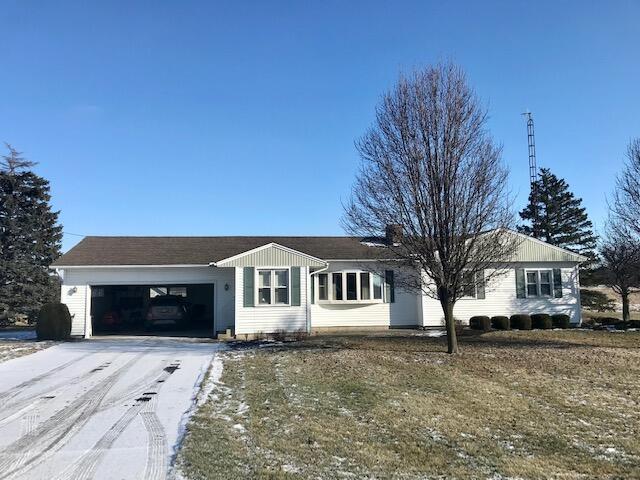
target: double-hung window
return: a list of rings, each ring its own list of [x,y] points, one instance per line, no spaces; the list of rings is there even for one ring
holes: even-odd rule
[[[463,297],[472,298],[476,298],[477,294],[476,287],[477,287],[473,272],[464,272],[463,275],[463,283],[462,287]]]
[[[258,272],[258,305],[285,305],[289,304],[289,273],[288,269],[260,269]]]
[[[527,297],[551,297],[553,293],[553,286],[552,288],[553,279],[551,270],[526,270],[526,289]]]

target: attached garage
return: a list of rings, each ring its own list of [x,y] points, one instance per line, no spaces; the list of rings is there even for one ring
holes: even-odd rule
[[[205,337],[211,336],[215,327],[215,286],[211,284],[192,284],[166,285],[90,285],[91,297],[90,314],[93,334],[124,334],[128,335],[147,334],[154,334],[180,336]]]
[[[214,337],[218,334],[234,327],[234,294],[235,284],[234,269],[199,265],[181,266],[128,266],[124,267],[106,266],[102,267],[66,266],[57,270],[63,275],[62,302],[67,304],[73,317],[72,335],[88,337],[92,335],[112,334],[145,335],[151,334],[185,336]],[[185,310],[185,320],[178,325],[167,321],[165,326],[160,321],[148,328],[147,316],[154,303],[162,310],[169,305],[162,299],[174,299],[173,304]]]

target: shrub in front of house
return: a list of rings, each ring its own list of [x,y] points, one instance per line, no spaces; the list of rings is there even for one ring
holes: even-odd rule
[[[511,326],[510,325],[510,321],[509,317],[505,316],[494,316],[492,317],[491,318],[491,323],[493,328],[499,330],[510,330]]]
[[[613,326],[621,322],[621,319],[620,319],[616,317],[599,317],[595,319],[600,325],[607,326]]]
[[[557,328],[567,329],[570,328],[570,316],[565,314],[555,314],[551,316],[552,320],[552,325]]]
[[[540,313],[531,315],[531,319],[532,327],[538,329],[552,329],[552,320],[550,314]]]
[[[532,320],[530,315],[524,314],[515,314],[510,317],[510,322],[511,328],[515,329],[524,330],[531,330],[532,326]]]
[[[49,303],[42,306],[39,313],[36,325],[36,332],[38,340],[66,340],[70,338],[72,320],[68,309],[66,305],[61,303]]]
[[[491,319],[487,316],[474,316],[470,318],[469,324],[472,329],[478,330],[489,331],[491,328]]]

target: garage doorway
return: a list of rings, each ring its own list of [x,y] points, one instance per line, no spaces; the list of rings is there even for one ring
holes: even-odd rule
[[[215,316],[214,312],[215,302],[214,298],[215,290],[213,284],[183,284],[165,285],[99,285],[91,286],[91,305],[90,310],[93,335],[146,335],[192,337],[214,337]]]

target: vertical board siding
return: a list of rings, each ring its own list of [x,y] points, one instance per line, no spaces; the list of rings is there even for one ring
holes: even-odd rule
[[[244,278],[244,269],[236,266],[235,271],[236,280],[235,285],[236,290],[235,309],[235,331],[236,335],[263,333],[272,333],[283,330],[292,332],[302,330],[306,331],[307,325],[307,284],[308,268],[304,267],[300,269],[300,306],[264,306],[244,307],[243,302]]]
[[[286,266],[314,266],[316,267],[325,265],[324,263],[313,258],[302,254],[286,250],[275,245],[247,254],[226,262],[224,261],[220,262],[221,266],[228,267],[265,266],[271,266],[275,267]]]
[[[520,242],[514,260],[516,262],[576,262],[576,254],[562,249],[557,248],[543,242],[537,241],[535,239],[519,237]]]
[[[562,283],[562,298],[516,298],[516,269],[548,269],[559,268],[558,264],[540,263],[515,264],[513,268],[509,269],[504,276],[488,281],[485,287],[486,294],[485,299],[459,299],[454,308],[454,316],[466,323],[473,315],[485,315],[489,316],[521,314],[544,313],[554,314],[559,313],[568,314],[574,324],[580,322],[581,318],[579,295],[579,282],[577,265],[572,266],[564,265],[560,268]],[[425,295],[422,301],[422,307],[424,322],[424,326],[439,326],[443,324],[444,318],[440,303],[436,300]]]

